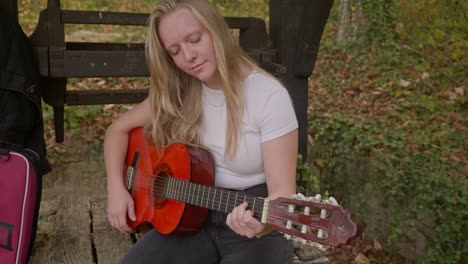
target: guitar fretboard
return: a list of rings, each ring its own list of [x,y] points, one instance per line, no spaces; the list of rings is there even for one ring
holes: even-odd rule
[[[171,199],[221,212],[229,213],[236,207],[244,202],[248,202],[248,210],[254,211],[254,216],[257,220],[261,221],[264,208],[265,200],[264,198],[255,197],[237,192],[214,187],[206,186],[166,176],[158,176],[157,181],[164,182],[166,187],[165,190],[165,197]]]

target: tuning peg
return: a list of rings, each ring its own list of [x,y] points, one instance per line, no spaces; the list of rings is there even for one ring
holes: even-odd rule
[[[338,204],[337,200],[333,197],[329,197],[328,199],[324,199],[322,202],[326,204],[334,205],[338,205]]]
[[[314,196],[315,201],[320,202],[322,197],[321,194],[316,194],[315,198]]]
[[[328,200],[331,205],[338,205],[338,204],[337,200],[333,197],[330,197]]]
[[[298,194],[293,194],[291,198],[299,200],[304,200],[307,198],[301,193],[296,193]]]

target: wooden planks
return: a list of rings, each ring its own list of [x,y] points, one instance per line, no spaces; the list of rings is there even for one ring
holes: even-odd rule
[[[89,199],[72,195],[62,195],[57,205],[58,210],[55,222],[55,231],[49,232],[49,240],[44,243],[45,244],[35,249],[34,256],[29,263],[94,263],[91,249],[90,236]]]
[[[107,221],[106,206],[107,201],[105,197],[97,198],[91,202],[93,221],[93,234],[95,250],[99,264],[113,264],[117,263],[133,244],[133,242],[130,236],[122,234],[112,228]]]
[[[133,240],[128,236],[113,230],[107,221],[104,165],[102,159],[65,163],[54,169],[52,173],[44,177],[43,198],[41,204],[38,235],[35,244],[34,250],[29,262],[31,264],[52,264],[56,263],[70,264],[81,263],[79,264],[94,263],[104,264],[116,263],[133,244]]]

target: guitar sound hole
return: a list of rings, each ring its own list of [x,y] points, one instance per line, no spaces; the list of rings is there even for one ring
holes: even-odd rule
[[[168,181],[169,178],[167,176],[164,172],[160,172],[156,177],[154,177],[153,185],[152,202],[153,203],[155,208],[158,209],[162,208],[167,202],[167,200],[165,194],[167,189]]]

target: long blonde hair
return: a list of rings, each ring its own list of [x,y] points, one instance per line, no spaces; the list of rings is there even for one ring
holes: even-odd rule
[[[158,28],[161,18],[179,8],[184,7],[188,8],[194,16],[208,31],[211,35],[218,66],[217,70],[225,96],[227,111],[227,122],[225,155],[231,158],[236,154],[238,140],[242,129],[241,123],[244,107],[244,98],[242,86],[245,77],[242,68],[244,64],[253,69],[258,69],[254,61],[245,54],[233,37],[223,17],[213,5],[206,0],[163,0],[153,12],[149,19],[149,28],[145,48],[147,62],[150,74],[150,85],[149,94],[152,116],[152,122],[145,127],[146,136],[152,139],[155,145],[163,147],[175,142],[179,142],[191,145],[200,145],[200,129],[202,104],[201,91],[201,81],[185,73],[177,67],[159,39]]]

